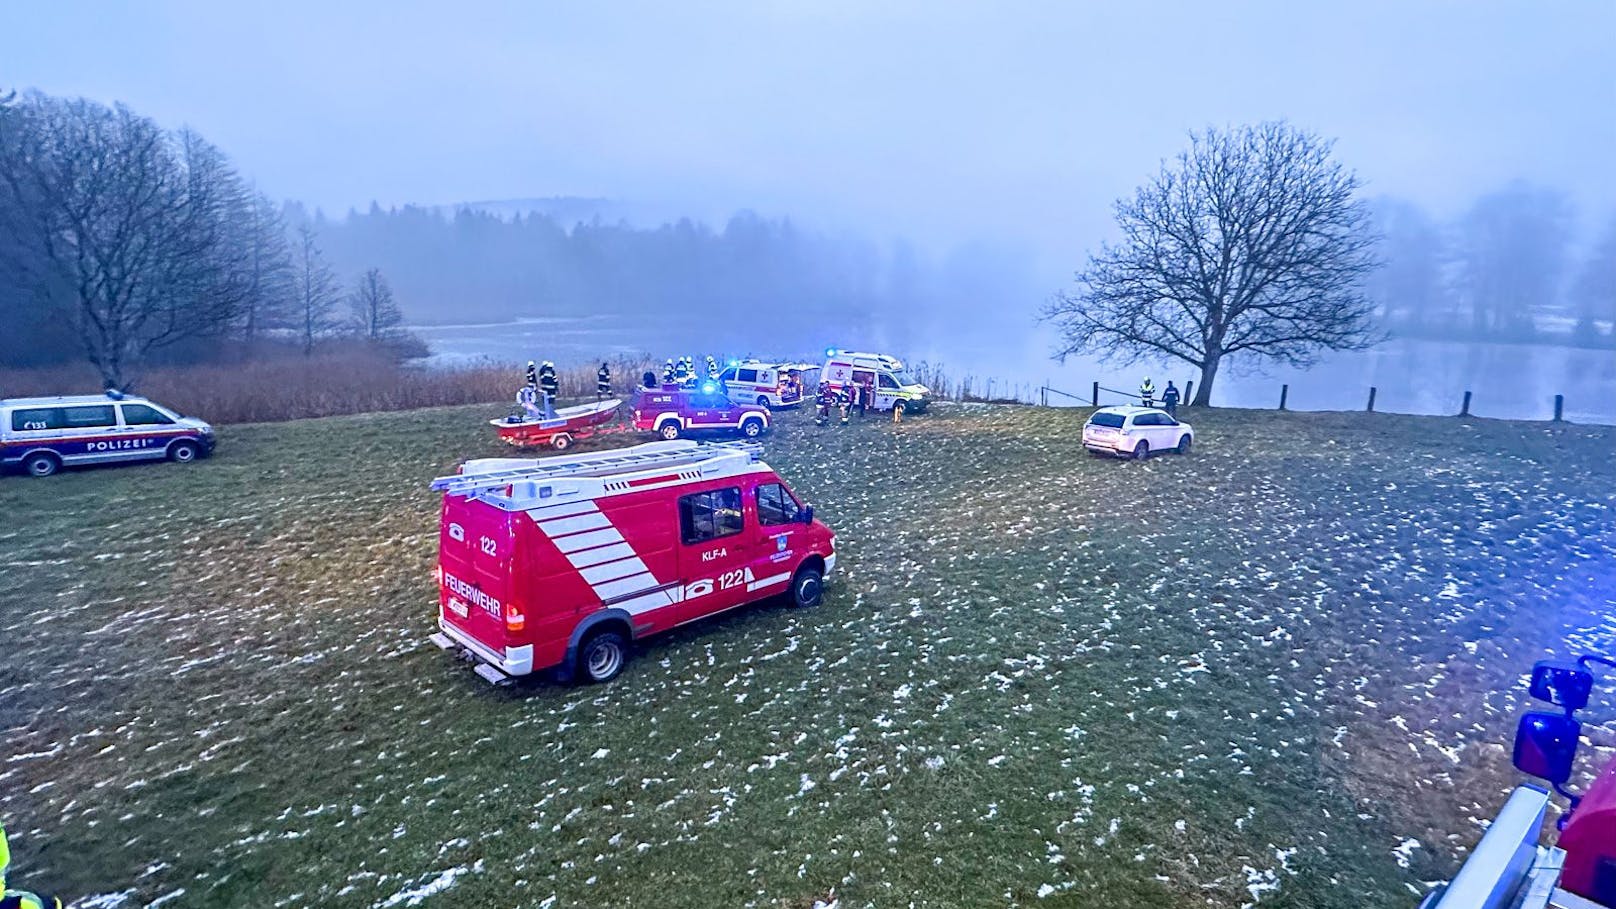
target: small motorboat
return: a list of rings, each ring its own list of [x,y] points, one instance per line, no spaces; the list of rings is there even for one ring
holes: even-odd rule
[[[612,431],[610,425],[617,415],[622,402],[616,398],[599,402],[558,409],[546,416],[538,406],[529,406],[525,412],[490,421],[501,439],[514,446],[523,447],[549,446],[560,452],[570,448],[575,441],[599,433]]]

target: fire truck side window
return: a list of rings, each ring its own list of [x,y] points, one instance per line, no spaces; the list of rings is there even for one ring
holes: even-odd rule
[[[758,486],[756,491],[759,523],[766,526],[796,523],[799,517],[799,504],[781,484],[767,484]]]
[[[741,490],[737,487],[682,496],[679,500],[679,508],[682,542],[688,546],[740,533],[743,528],[742,501]]]

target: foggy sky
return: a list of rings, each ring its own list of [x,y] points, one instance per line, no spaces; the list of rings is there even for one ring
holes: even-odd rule
[[[1444,216],[1516,175],[1567,189],[1590,220],[1616,206],[1616,3],[1292,3],[688,3],[262,3],[107,3],[11,1],[0,14],[0,85],[124,102],[170,126],[190,124],[223,148],[264,191],[340,213],[350,207],[564,195],[640,200],[714,218],[741,207],[926,243],[986,241],[1076,263],[1109,223],[1108,205],[1182,146],[1186,129],[1281,117],[1339,140],[1338,154],[1379,192],[1411,197]]]

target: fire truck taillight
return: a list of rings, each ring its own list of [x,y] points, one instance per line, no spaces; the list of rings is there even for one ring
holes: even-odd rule
[[[525,615],[514,606],[506,605],[504,618],[507,632],[512,633],[522,631],[525,627]]]

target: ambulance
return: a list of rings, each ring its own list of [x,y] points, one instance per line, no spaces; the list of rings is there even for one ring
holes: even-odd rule
[[[906,374],[902,361],[884,354],[833,350],[827,350],[827,359],[819,374],[820,382],[828,384],[832,390],[839,391],[853,384],[874,389],[873,410],[899,410],[912,413],[923,412],[929,405],[932,391]]]
[[[731,361],[731,363],[718,375],[731,401],[737,404],[774,408],[784,408],[798,405],[803,401],[802,372],[809,367],[798,364],[769,363],[757,360]]]
[[[434,480],[431,487],[443,493],[437,569],[439,616],[432,643],[475,663],[475,673],[498,686],[552,667],[561,680],[609,681],[622,671],[634,642],[696,620],[778,595],[799,608],[816,605],[836,561],[834,534],[762,459],[760,446],[745,443],[703,444],[680,439],[573,457],[470,460],[458,474]]]

